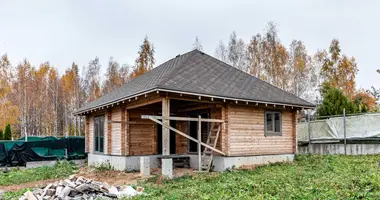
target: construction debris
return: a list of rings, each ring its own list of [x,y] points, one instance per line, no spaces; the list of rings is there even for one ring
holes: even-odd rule
[[[89,200],[102,199],[119,199],[123,197],[127,197],[127,198],[142,194],[144,189],[138,186],[136,190],[130,186],[122,187],[117,187],[110,185],[106,183],[95,181],[90,179],[86,179],[81,176],[70,176],[69,179],[62,180],[49,184],[43,188],[38,188],[32,191],[28,191],[24,193],[24,196],[20,197],[19,200],[64,200],[68,199],[79,200],[84,200],[91,199]]]

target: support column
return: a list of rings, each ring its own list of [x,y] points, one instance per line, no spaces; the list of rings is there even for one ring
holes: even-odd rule
[[[126,119],[125,114],[126,116],[126,111],[125,107],[121,107],[121,155],[126,155]]]
[[[163,155],[170,155],[170,130],[162,125],[162,151]],[[165,125],[170,126],[170,120],[168,119],[170,116],[170,101],[167,97],[162,100],[162,118],[163,116],[162,123]],[[173,176],[173,163],[171,158],[165,158],[163,159],[162,160],[162,175],[167,176],[165,177],[172,178]]]
[[[108,123],[107,126],[108,126],[107,129],[108,133],[107,134],[107,140],[108,138],[107,145],[107,154],[111,155],[112,153],[112,123]],[[112,121],[112,109],[108,109],[107,112],[107,120],[108,122]]]
[[[163,155],[169,155],[170,153],[170,130],[167,128],[163,126],[162,127],[162,151]],[[167,118],[170,117],[170,101],[168,98],[164,98],[162,101],[162,116],[163,118]],[[170,120],[168,119],[163,119],[162,121],[164,125],[170,126]]]
[[[200,143],[202,139],[201,134],[201,117],[199,114],[198,119],[198,132],[197,130],[198,136],[198,142],[199,140],[198,145],[198,167],[199,171],[202,171],[201,155],[201,145]]]
[[[89,116],[86,116],[85,119],[86,123],[85,121],[85,152],[89,153],[90,151],[90,130],[89,132],[90,121]]]

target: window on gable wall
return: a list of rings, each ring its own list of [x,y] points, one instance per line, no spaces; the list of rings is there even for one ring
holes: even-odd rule
[[[265,111],[264,124],[265,122],[265,136],[281,136],[282,134],[282,119],[281,112],[273,111]]]

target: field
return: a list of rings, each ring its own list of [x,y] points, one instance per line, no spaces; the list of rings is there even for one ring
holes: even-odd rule
[[[144,181],[139,182],[138,185],[144,187],[146,195],[137,197],[136,199],[380,199],[380,170],[378,163],[380,160],[380,155],[356,156],[340,156],[336,155],[324,156],[311,155],[313,156],[297,156],[295,162],[291,163],[275,164],[258,167],[252,170],[233,170],[228,172],[218,173],[207,173],[197,174],[190,176],[185,176],[171,180],[166,180],[156,176]],[[13,178],[8,176],[0,175],[0,186],[6,184],[18,184],[15,182],[24,182],[28,179]],[[60,176],[67,176],[75,171],[70,165],[61,168]],[[41,178],[32,178],[41,180],[49,177],[42,172],[31,176]],[[4,197],[13,197],[23,193],[21,192],[7,192]],[[51,173],[51,171],[45,169],[44,171]],[[108,172],[98,172],[107,174]]]

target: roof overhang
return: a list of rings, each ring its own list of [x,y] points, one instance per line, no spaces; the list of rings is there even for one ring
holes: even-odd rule
[[[89,108],[82,110],[76,111],[72,114],[77,115],[81,115],[106,108],[114,106],[115,104],[118,105],[121,103],[129,102],[142,96],[145,96],[150,93],[157,92],[155,93],[164,92],[189,95],[196,96],[200,98],[209,98],[213,100],[215,99],[219,99],[223,101],[224,102],[228,101],[232,101],[238,103],[238,102],[242,102],[246,104],[253,104],[258,105],[260,104],[277,106],[282,107],[288,107],[302,109],[313,109],[317,106],[310,106],[293,104],[285,103],[280,103],[264,101],[245,99],[236,98],[219,96],[203,94],[196,93],[183,91],[174,90],[159,88],[155,88],[148,90],[132,95],[104,103],[100,105]]]

